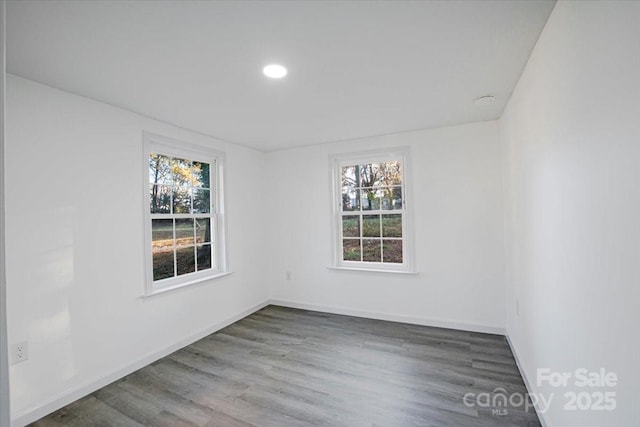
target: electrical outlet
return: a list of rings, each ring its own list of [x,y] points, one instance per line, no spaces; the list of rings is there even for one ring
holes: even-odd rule
[[[286,280],[292,280],[292,272],[290,271],[286,271]]]
[[[17,343],[12,346],[11,351],[12,360],[12,364],[16,364],[28,360],[28,341]]]

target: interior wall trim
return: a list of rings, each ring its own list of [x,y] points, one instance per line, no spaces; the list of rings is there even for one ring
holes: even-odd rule
[[[527,377],[526,372],[523,368],[522,364],[515,347],[507,331],[505,335],[509,346],[516,362],[518,369],[523,380],[528,393],[531,394],[534,392],[531,386],[531,383]],[[545,419],[545,414],[540,409],[538,402],[533,402],[536,413],[540,422],[543,427],[552,427],[552,425],[546,417]]]
[[[380,320],[451,329],[501,335],[505,335],[505,328],[497,325],[487,325],[449,320],[433,319],[423,317],[402,315],[390,313],[383,313],[367,311],[346,307],[328,306],[275,298],[269,300],[270,304],[280,306],[321,312]]]

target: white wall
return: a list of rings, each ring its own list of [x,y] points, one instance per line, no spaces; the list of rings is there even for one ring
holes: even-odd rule
[[[7,277],[9,342],[29,341],[29,360],[11,367],[12,412],[19,424],[59,406],[72,390],[84,390],[112,373],[123,373],[137,361],[146,360],[191,337],[267,300],[269,291],[261,275],[265,267],[264,224],[256,218],[255,211],[264,205],[260,183],[264,176],[264,154],[182,130],[113,107],[37,84],[11,75],[8,80],[6,157],[7,249]],[[235,274],[224,279],[142,299],[144,289],[142,171],[142,130],[194,143],[209,144],[227,153],[227,198],[226,203],[230,265]]]
[[[534,391],[548,395],[555,392],[554,404],[545,417],[550,426],[627,426],[637,424],[640,375],[638,329],[640,318],[640,28],[640,2],[559,2],[553,12],[500,122],[505,154],[505,194],[508,266],[507,273],[507,331]],[[536,385],[536,368],[571,372],[580,367],[594,370],[602,367],[618,374],[617,408],[614,412],[563,411],[565,389]],[[578,389],[574,391],[604,391],[600,389]]]
[[[268,179],[259,185],[271,194],[269,218],[272,261],[269,274],[273,297],[290,305],[314,307],[325,310],[429,324],[437,324],[472,329],[500,331],[504,328],[504,249],[501,192],[501,169],[497,122],[484,122],[469,125],[406,133],[274,152],[267,155]],[[329,155],[383,147],[410,146],[414,197],[409,202],[414,208],[417,276],[329,270],[331,260]],[[292,271],[292,280],[286,280],[286,271]]]

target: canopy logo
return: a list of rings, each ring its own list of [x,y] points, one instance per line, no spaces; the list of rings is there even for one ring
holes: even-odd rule
[[[552,401],[554,395],[550,395],[548,399],[543,395],[516,392],[508,394],[505,388],[498,387],[491,392],[475,393],[466,393],[463,398],[463,403],[468,407],[492,408],[492,415],[504,416],[509,414],[509,409],[521,409],[528,413],[537,406],[540,412],[546,412]]]

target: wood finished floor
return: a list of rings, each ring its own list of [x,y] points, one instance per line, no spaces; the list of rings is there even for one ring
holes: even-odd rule
[[[279,307],[269,306],[223,329],[85,397],[36,422],[33,426],[221,426],[225,427],[252,426],[540,426],[534,411],[508,407],[508,415],[492,415],[492,408],[471,408],[464,405],[463,396],[467,393],[491,393],[500,386],[509,394],[516,392],[524,395],[526,390],[505,338],[501,336],[373,320]]]

